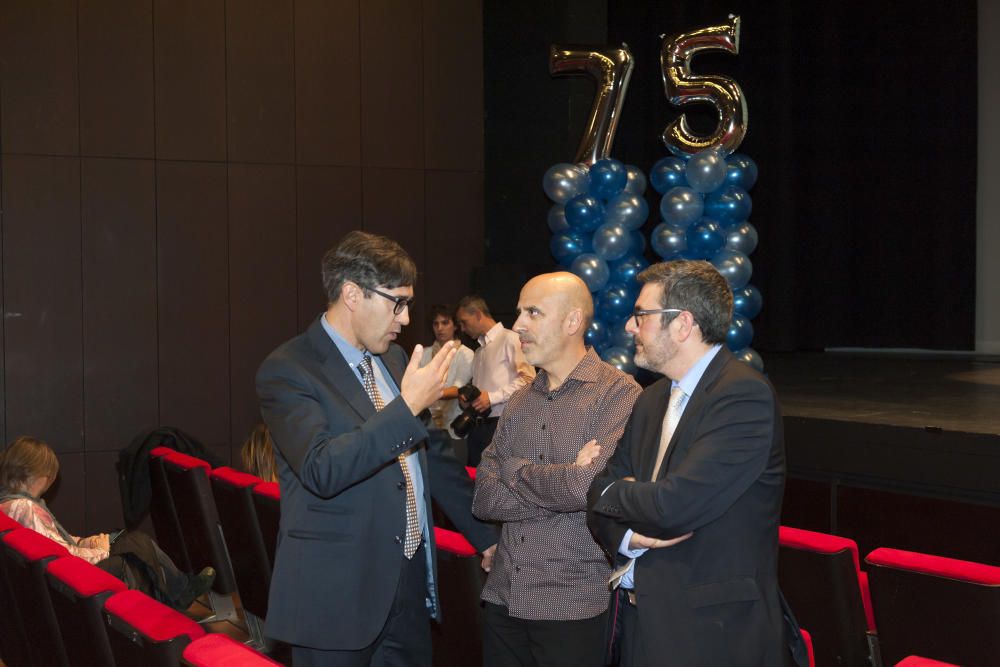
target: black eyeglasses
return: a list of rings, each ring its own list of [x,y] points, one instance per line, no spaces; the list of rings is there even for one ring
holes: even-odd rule
[[[678,314],[684,310],[671,308],[661,309],[644,309],[635,308],[632,313],[637,329],[641,326],[640,317],[653,314],[677,313]]]
[[[368,287],[367,290],[375,293],[395,303],[393,310],[394,315],[398,315],[406,308],[410,307],[414,301],[413,297],[396,296],[386,293],[374,288]]]

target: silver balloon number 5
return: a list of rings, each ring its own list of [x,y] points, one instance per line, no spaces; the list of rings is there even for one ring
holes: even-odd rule
[[[670,151],[680,157],[690,156],[701,151],[715,149],[726,155],[733,153],[741,143],[746,133],[748,118],[747,106],[741,87],[731,78],[719,75],[695,75],[691,70],[691,61],[695,55],[705,51],[723,51],[733,54],[739,53],[740,21],[739,16],[730,16],[727,24],[704,28],[664,38],[661,51],[661,65],[666,95],[672,104],[679,106],[700,102],[712,104],[717,109],[719,120],[716,130],[710,136],[698,136],[693,133],[684,114],[667,126],[662,135],[662,140]]]
[[[595,80],[596,92],[589,119],[575,159],[577,163],[591,165],[597,161],[608,157],[613,142],[626,92],[634,65],[633,57],[625,44],[621,48],[553,45],[550,49],[549,65],[551,75],[586,74]]]

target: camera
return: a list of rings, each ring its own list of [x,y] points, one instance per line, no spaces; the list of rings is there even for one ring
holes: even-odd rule
[[[450,426],[455,435],[459,438],[465,438],[475,425],[479,417],[483,415],[471,405],[480,395],[480,390],[470,382],[458,389],[458,393],[461,400],[468,405],[463,410],[452,422]]]

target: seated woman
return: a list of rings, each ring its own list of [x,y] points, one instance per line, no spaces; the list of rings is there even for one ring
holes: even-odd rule
[[[107,533],[80,538],[69,534],[50,511],[42,497],[56,479],[59,469],[58,459],[48,443],[22,435],[0,457],[0,511],[27,528],[31,529],[66,547],[69,552],[95,565],[121,579],[131,588],[142,590],[156,599],[177,609],[184,610],[199,596],[211,587],[216,572],[210,566],[192,578],[182,572],[148,535],[138,531],[130,531],[117,535],[113,542]]]

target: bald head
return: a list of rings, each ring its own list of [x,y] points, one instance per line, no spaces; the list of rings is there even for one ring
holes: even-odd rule
[[[522,294],[529,291],[544,297],[551,297],[559,308],[559,315],[564,317],[574,309],[578,309],[582,318],[582,326],[579,335],[583,335],[593,318],[594,308],[591,293],[582,279],[570,272],[554,272],[539,275],[529,280],[522,290]]]
[[[520,338],[522,350],[528,362],[547,371],[551,388],[558,385],[577,365],[586,352],[584,336],[593,316],[593,305],[590,293],[581,279],[572,273],[560,272],[540,275],[528,281],[521,290],[518,303],[519,314],[513,328]]]

